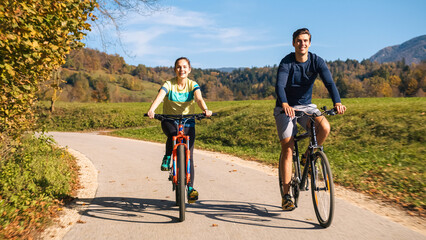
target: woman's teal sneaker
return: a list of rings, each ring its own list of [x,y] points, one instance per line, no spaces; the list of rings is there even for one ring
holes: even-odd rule
[[[164,155],[161,166],[161,171],[168,171],[170,168],[170,164],[171,156],[168,156]]]
[[[197,191],[192,187],[188,187],[188,203],[195,203],[196,200],[198,200],[198,191]]]

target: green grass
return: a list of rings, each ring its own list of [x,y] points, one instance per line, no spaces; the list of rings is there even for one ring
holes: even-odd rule
[[[329,157],[336,183],[362,192],[366,192],[376,197],[393,201],[411,210],[417,210],[422,214],[425,209],[425,167],[424,158],[426,154],[425,143],[426,127],[424,123],[426,107],[426,98],[367,98],[365,99],[346,99],[342,100],[349,109],[345,115],[332,116],[328,118],[332,127],[332,131],[325,144],[325,151]],[[217,117],[197,123],[197,132],[196,147],[230,154],[276,166],[280,152],[279,142],[272,113],[274,101],[270,100],[255,101],[208,102],[209,109],[220,113]],[[62,103],[57,105],[58,111],[51,118],[49,129],[66,130],[101,129],[105,128],[120,129],[111,134],[125,137],[155,141],[166,142],[158,121],[150,120],[143,116],[150,104],[146,103],[104,104],[66,104]],[[315,99],[314,101],[318,106],[331,105],[330,100]],[[73,114],[78,114],[78,117],[72,117]]]
[[[42,102],[38,105],[40,117],[40,124],[45,126],[48,130],[65,131],[80,131],[98,129],[113,129],[143,126],[147,124],[155,125],[142,116],[149,109],[149,103],[83,103],[57,102],[55,105],[55,110],[54,114],[50,114],[47,110],[50,103]]]
[[[116,84],[109,84],[110,89],[114,89],[115,87],[119,88],[120,96],[127,96],[133,99],[141,99],[141,101],[149,101],[154,98],[157,94],[160,87],[160,85],[158,84],[146,81],[142,81],[143,90],[139,91],[134,91],[126,89],[122,87],[118,87]]]

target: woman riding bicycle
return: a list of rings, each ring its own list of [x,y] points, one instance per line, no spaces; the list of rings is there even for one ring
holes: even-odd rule
[[[176,77],[166,81],[160,89],[156,97],[147,113],[150,118],[154,118],[155,111],[156,109],[164,99],[163,110],[163,114],[174,115],[178,115],[195,114],[195,107],[194,102],[196,102],[199,107],[208,118],[213,114],[207,107],[202,95],[199,85],[194,81],[189,79],[188,76],[191,71],[191,67],[189,59],[185,57],[180,57],[175,62],[174,69]],[[195,119],[190,119],[185,122],[184,128],[185,134],[190,137],[189,145],[190,153],[190,166],[191,176],[190,181],[188,184],[188,201],[191,202],[198,200],[198,193],[193,187],[195,173],[194,168],[193,152],[195,136]],[[173,149],[173,144],[172,137],[177,135],[176,122],[169,120],[164,120],[161,124],[163,132],[167,136],[166,147],[166,151],[162,161],[161,168],[162,171],[168,171],[170,166],[170,162]]]
[[[303,28],[293,32],[293,44],[295,52],[289,54],[281,60],[278,70],[276,88],[277,98],[274,113],[279,137],[281,145],[281,157],[282,167],[284,193],[288,193],[292,169],[292,157],[294,145],[294,137],[297,133],[297,129],[295,115],[295,110],[304,111],[311,114],[316,113],[320,113],[316,105],[311,103],[314,82],[319,74],[329,93],[333,101],[337,114],[343,114],[347,109],[341,102],[339,94],[330,72],[324,60],[318,56],[308,51],[311,44],[311,35],[308,29]],[[324,116],[320,116],[315,119],[318,131],[317,136],[318,145],[322,145],[329,133],[330,129],[329,123]],[[290,211],[295,208],[294,204],[289,194],[286,194],[282,200],[282,206],[283,210]],[[306,117],[297,120],[306,130]]]

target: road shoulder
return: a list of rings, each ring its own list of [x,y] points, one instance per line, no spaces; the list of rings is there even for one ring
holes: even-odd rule
[[[75,150],[67,148],[66,150],[76,158],[76,162],[80,169],[79,174],[79,179],[81,187],[77,192],[75,199],[64,207],[58,218],[55,219],[53,224],[42,233],[41,239],[52,240],[57,240],[62,239],[65,235],[79,220],[81,216],[79,212],[83,211],[88,205],[88,199],[94,199],[98,185],[97,178],[98,173],[96,169],[90,160],[86,156],[79,152]],[[80,199],[84,199],[84,201],[80,201]]]

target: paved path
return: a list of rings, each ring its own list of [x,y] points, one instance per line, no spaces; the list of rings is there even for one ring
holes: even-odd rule
[[[335,217],[331,227],[324,229],[318,225],[311,201],[310,192],[302,192],[299,208],[291,212],[283,212],[280,208],[281,202],[276,173],[255,163],[229,159],[195,150],[194,156],[196,165],[195,187],[200,192],[200,199],[195,204],[187,205],[186,221],[178,222],[178,209],[174,204],[174,193],[167,178],[168,172],[160,172],[160,163],[164,150],[164,145],[88,133],[51,133],[59,144],[78,151],[91,160],[98,172],[98,188],[94,199],[79,199],[89,205],[81,214],[80,223],[75,224],[63,239],[198,239],[202,240],[215,239],[377,239],[426,239],[423,235],[366,210],[357,207],[341,199],[336,199]]]

